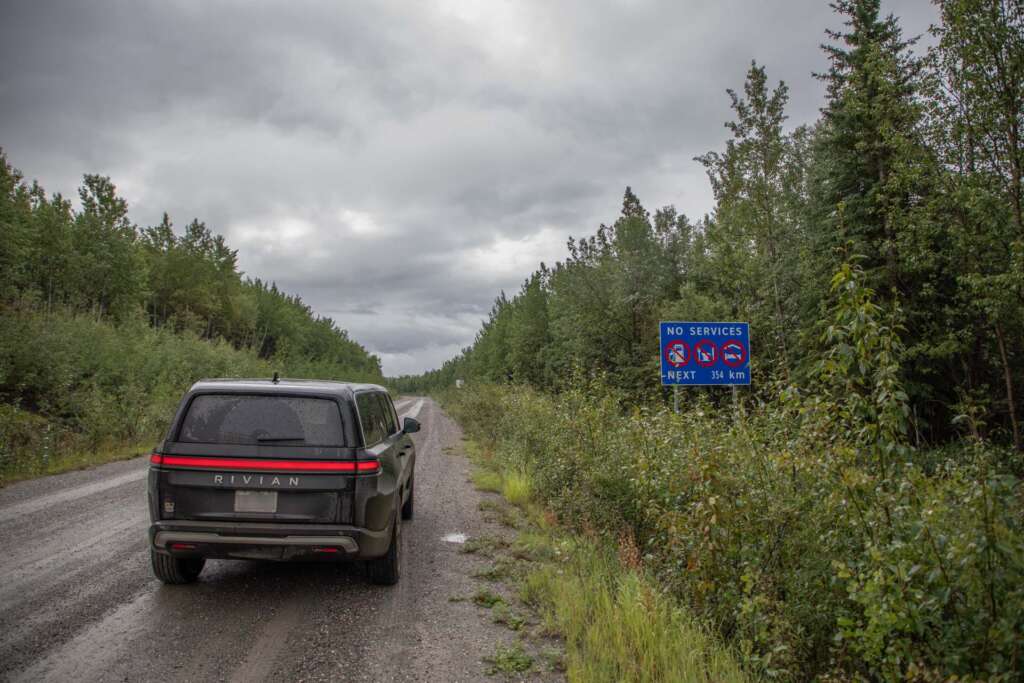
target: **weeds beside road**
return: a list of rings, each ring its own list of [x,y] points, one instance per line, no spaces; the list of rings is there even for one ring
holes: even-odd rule
[[[24,479],[71,470],[143,454],[161,440],[183,394],[194,381],[207,377],[269,377],[276,371],[291,377],[341,378],[375,381],[379,379],[349,372],[337,363],[292,357],[259,358],[253,349],[239,349],[222,340],[205,340],[193,334],[152,327],[142,320],[134,319],[119,323],[61,309],[48,313],[0,308],[0,486]]]
[[[467,449],[477,468],[472,479],[479,489],[501,494],[507,502],[486,506],[506,526],[517,529],[516,539],[510,543],[494,538],[478,538],[469,540],[464,551],[487,556],[493,564],[478,577],[486,581],[511,583],[518,601],[533,613],[530,620],[523,617],[499,595],[485,588],[471,598],[477,605],[491,610],[494,620],[520,632],[528,622],[540,622],[532,631],[535,637],[556,636],[565,642],[564,668],[569,681],[622,682],[722,683],[748,680],[732,654],[714,636],[695,623],[641,567],[634,548],[604,544],[598,534],[572,534],[538,503],[530,476],[497,456],[494,449],[470,442]],[[503,649],[488,658],[492,672],[513,675],[530,670],[535,664],[526,650],[520,645]]]
[[[889,680],[1015,680],[1024,665],[1024,506],[1013,454],[971,442],[937,451],[908,453],[884,473],[835,433],[834,415],[820,404],[762,406],[739,420],[698,409],[679,416],[665,410],[630,410],[612,394],[592,386],[552,396],[523,388],[479,386],[445,395],[445,407],[479,443],[493,471],[477,475],[477,483],[547,508],[572,534],[553,544],[568,559],[530,572],[523,583],[526,596],[567,640],[569,679],[630,680],[680,680],[662,674],[695,649],[729,661],[723,649],[701,633],[709,627],[725,639],[747,671],[761,677],[786,680],[867,678]],[[644,665],[649,674],[620,667],[640,653],[656,658]],[[634,623],[632,607],[645,618]],[[543,529],[543,515],[530,517]]]

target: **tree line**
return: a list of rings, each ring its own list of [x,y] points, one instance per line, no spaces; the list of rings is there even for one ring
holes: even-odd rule
[[[108,177],[87,174],[79,191],[79,207],[60,194],[48,195],[38,182],[27,183],[0,150],[0,483],[70,469],[136,454],[161,438],[184,390],[202,377],[269,377],[276,371],[283,376],[382,382],[380,360],[355,341],[330,318],[317,315],[300,297],[283,292],[273,283],[245,277],[238,267],[237,251],[202,222],[195,219],[179,232],[165,214],[157,226],[139,227],[130,220],[126,203]]]
[[[899,333],[898,380],[908,395],[911,439],[920,444],[943,442],[961,431],[1022,446],[1020,384],[1024,371],[1024,7],[1020,0],[936,0],[940,21],[930,29],[932,46],[919,50],[917,38],[906,38],[896,17],[882,15],[879,0],[839,0],[832,5],[843,28],[826,31],[827,72],[813,75],[826,84],[826,100],[816,123],[787,127],[788,85],[771,83],[765,68],[752,62],[741,90],[727,90],[731,108],[726,147],[699,156],[715,196],[713,212],[696,220],[667,205],[650,213],[628,187],[618,219],[582,239],[569,239],[567,259],[534,271],[514,296],[499,295],[473,344],[438,370],[398,380],[404,390],[422,390],[451,384],[457,379],[520,383],[557,391],[577,374],[601,375],[611,385],[645,401],[665,398],[658,384],[658,320],[750,320],[755,388],[765,398],[784,388],[809,388],[835,349],[830,331],[837,294],[832,278],[850,266],[863,275],[862,287],[872,295],[860,305],[877,307],[882,322]],[[852,358],[858,349],[838,349]]]
[[[69,311],[94,315],[96,319],[120,322],[142,315],[150,325],[178,333],[190,333],[207,340],[224,340],[236,348],[253,350],[260,358],[287,361],[322,361],[361,378],[381,378],[380,360],[355,341],[330,318],[317,315],[300,297],[280,291],[275,283],[245,277],[238,267],[237,252],[200,220],[192,220],[179,235],[166,213],[158,226],[137,227],[128,217],[128,206],[108,177],[87,174],[79,191],[80,209],[60,194],[49,196],[37,182],[28,184],[0,150],[0,298],[6,311],[36,312]]]

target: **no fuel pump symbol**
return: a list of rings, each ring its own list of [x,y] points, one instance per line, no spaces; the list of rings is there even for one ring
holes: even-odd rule
[[[667,362],[673,367],[677,368],[685,366],[690,361],[690,351],[689,347],[684,341],[678,340],[673,340],[666,344],[664,348],[664,355]]]

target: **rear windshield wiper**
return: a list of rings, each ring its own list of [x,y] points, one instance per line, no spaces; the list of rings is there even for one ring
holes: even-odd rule
[[[291,437],[257,437],[258,442],[275,442],[298,441],[305,441],[305,438],[301,436],[295,436]]]

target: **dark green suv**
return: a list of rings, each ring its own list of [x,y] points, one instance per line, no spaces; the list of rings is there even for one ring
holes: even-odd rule
[[[275,380],[205,380],[197,383],[185,394],[166,438],[152,455],[147,489],[152,524],[149,535],[154,573],[164,583],[180,584],[197,580],[207,558],[318,561],[365,560],[372,581],[394,585],[400,576],[401,519],[412,519],[415,451],[410,434],[420,429],[417,420],[407,417],[401,425],[388,391],[375,385],[321,381]]]

